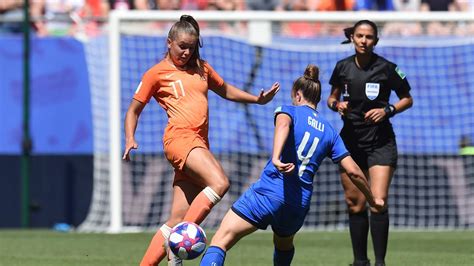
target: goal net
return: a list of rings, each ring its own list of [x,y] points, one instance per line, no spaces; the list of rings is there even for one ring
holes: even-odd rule
[[[397,228],[433,229],[474,228],[474,156],[460,156],[460,140],[470,138],[474,141],[474,53],[474,17],[461,13],[386,13],[345,12],[325,13],[299,12],[186,12],[194,16],[201,24],[203,44],[202,55],[227,82],[255,94],[277,81],[281,83],[281,90],[272,102],[264,106],[239,104],[227,101],[210,92],[209,97],[210,129],[209,134],[211,150],[221,163],[231,181],[230,190],[201,225],[206,228],[216,228],[231,205],[248,186],[258,178],[271,153],[273,137],[273,111],[278,105],[291,104],[290,91],[293,80],[302,75],[308,63],[319,65],[323,91],[318,110],[339,130],[342,126],[340,117],[326,107],[326,100],[330,92],[328,81],[336,62],[354,52],[353,46],[339,44],[344,38],[342,29],[361,19],[372,19],[379,25],[380,41],[376,48],[377,53],[396,63],[406,73],[412,87],[414,106],[406,112],[395,116],[392,120],[397,137],[399,163],[391,184],[389,197],[391,226]],[[171,205],[173,170],[163,154],[162,137],[167,121],[167,115],[156,102],[150,101],[142,113],[136,133],[139,149],[132,154],[132,162],[126,163],[121,161],[124,144],[123,122],[125,113],[144,72],[162,59],[166,51],[166,37],[170,26],[185,12],[112,12],[108,24],[109,35],[92,39],[85,43],[92,98],[94,134],[94,188],[89,213],[79,229],[85,231],[104,231],[113,232],[154,230],[168,219]],[[311,207],[304,226],[309,229],[335,229],[347,227],[346,208],[337,165],[326,159],[315,176],[314,190]],[[392,95],[392,102],[396,100],[396,95]]]

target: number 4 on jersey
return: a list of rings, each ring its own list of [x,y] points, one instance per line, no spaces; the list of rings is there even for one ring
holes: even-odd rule
[[[302,141],[298,147],[297,153],[298,157],[298,158],[301,162],[298,173],[300,177],[302,176],[305,169],[311,158],[316,150],[317,146],[319,142],[319,138],[315,137],[313,140],[310,148],[305,157],[303,154],[303,152],[308,143],[308,141],[310,137],[310,133],[306,131],[302,140]]]

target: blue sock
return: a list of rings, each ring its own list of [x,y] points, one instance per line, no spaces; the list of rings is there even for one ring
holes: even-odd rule
[[[200,266],[223,266],[225,260],[226,252],[220,248],[216,246],[209,246],[202,258],[200,264]]]
[[[279,250],[275,248],[274,250],[274,254],[273,258],[274,266],[288,266],[290,265],[294,255],[295,251],[294,247],[290,250],[284,251]]]

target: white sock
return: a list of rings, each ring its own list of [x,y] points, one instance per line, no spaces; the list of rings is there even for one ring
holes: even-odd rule
[[[212,188],[208,187],[207,187],[203,189],[204,194],[206,195],[211,202],[215,205],[221,200],[221,198]]]
[[[169,238],[172,228],[165,224],[163,224],[160,228],[160,230],[162,234],[166,241],[165,240],[165,244]]]
[[[182,266],[183,264],[181,259],[179,258],[169,249],[168,240],[172,230],[173,229],[165,224],[160,228],[160,230],[164,238],[165,238],[164,245],[165,243],[165,249],[168,255],[168,266]]]

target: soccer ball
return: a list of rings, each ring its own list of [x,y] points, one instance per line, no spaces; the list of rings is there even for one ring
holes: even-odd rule
[[[185,260],[189,260],[194,259],[203,253],[206,247],[206,243],[207,239],[204,230],[198,225],[194,223],[190,222],[181,222],[172,229],[168,242],[170,250],[178,257]]]

